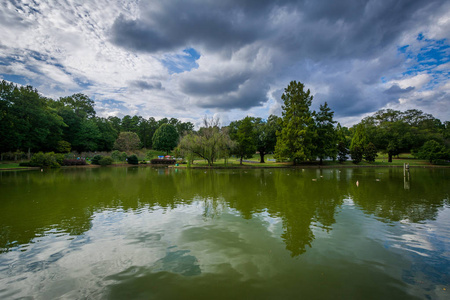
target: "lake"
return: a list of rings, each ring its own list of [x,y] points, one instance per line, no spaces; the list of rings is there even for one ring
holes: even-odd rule
[[[450,299],[450,168],[412,168],[406,177],[402,168],[383,168],[196,170],[141,167],[117,168],[69,169],[34,171],[0,172],[0,299],[32,298],[37,299],[361,299]]]

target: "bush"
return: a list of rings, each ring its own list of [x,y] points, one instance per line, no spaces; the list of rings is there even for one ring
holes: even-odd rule
[[[142,164],[147,164],[147,161],[143,160],[140,162],[138,163]]]
[[[31,167],[30,162],[23,162],[19,163],[19,166],[22,167],[30,167],[30,165]]]
[[[354,164],[357,164],[361,162],[363,157],[363,149],[360,149],[362,148],[358,146],[354,146],[351,150],[350,153],[352,160]]]
[[[138,157],[134,154],[130,156],[128,156],[127,160],[128,164],[138,164],[139,162]]]
[[[175,164],[176,162],[176,160],[172,159],[152,159],[151,162],[151,164]]]
[[[39,153],[34,154],[31,159],[29,163],[29,166],[34,167],[39,167],[43,168],[45,167],[56,168],[60,167],[60,165],[57,160],[56,156],[54,152],[45,153],[41,152],[37,152]]]
[[[91,164],[99,165],[100,163],[98,162],[102,159],[102,155],[97,154],[97,155],[94,156],[91,161]]]
[[[101,166],[112,165],[114,161],[110,156],[105,156],[103,157],[98,161]]]
[[[85,159],[64,159],[62,165],[67,166],[86,165],[87,165],[87,163]]]
[[[378,156],[376,147],[375,146],[373,143],[368,143],[364,149],[363,158],[368,162],[375,162],[376,157]]]

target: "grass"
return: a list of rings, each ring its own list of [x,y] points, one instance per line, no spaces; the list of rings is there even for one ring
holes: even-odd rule
[[[370,163],[363,161],[356,165],[351,162],[353,161],[347,161],[342,164],[336,161],[324,161],[322,166],[331,167],[335,167],[378,166],[382,167],[387,166],[403,166],[404,163],[409,163],[410,166],[432,166],[428,161],[424,160],[416,159],[409,153],[400,154],[398,157],[394,157],[392,163],[387,163],[388,155],[379,153],[379,155],[374,163]],[[293,164],[289,162],[275,162],[274,159],[273,154],[269,154],[265,156],[265,164],[260,164],[260,155],[255,155],[249,159],[244,159],[243,167],[254,167],[258,168],[265,167],[289,167]],[[224,168],[231,167],[240,167],[240,159],[237,157],[231,157],[226,161],[223,159],[217,160],[212,167]],[[149,154],[149,156],[145,158],[145,160],[150,160],[167,154],[163,151],[149,150],[145,152],[137,153],[140,161],[144,159],[145,154]],[[0,169],[23,169],[27,167],[19,167],[19,163],[9,161],[0,163]],[[196,159],[191,167],[208,167],[207,161],[202,159]],[[309,166],[314,167],[319,166],[319,161],[300,164],[300,166]],[[114,162],[113,165],[129,165],[125,162]],[[169,153],[169,155],[173,155],[173,153]],[[188,165],[180,165],[184,167]]]
[[[19,166],[19,163],[15,163],[10,162],[6,163],[0,163],[0,169],[19,169],[26,168],[28,167],[23,167]]]

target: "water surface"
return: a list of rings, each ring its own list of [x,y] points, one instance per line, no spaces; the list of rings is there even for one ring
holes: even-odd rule
[[[66,169],[43,171],[0,172],[0,299],[32,298],[39,299],[67,298],[72,299],[300,299],[448,299],[450,286],[450,236],[449,169],[412,169],[406,178],[401,168],[323,169],[197,170],[131,168]]]

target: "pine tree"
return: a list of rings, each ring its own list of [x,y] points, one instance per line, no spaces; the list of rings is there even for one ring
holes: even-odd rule
[[[315,114],[316,128],[316,137],[315,142],[316,150],[316,154],[320,161],[320,164],[322,164],[323,159],[329,157],[335,160],[337,152],[337,144],[336,140],[337,138],[336,133],[334,127],[334,123],[337,123],[333,119],[334,112],[333,112],[325,101],[325,104],[320,106],[319,112]]]
[[[309,89],[305,93],[303,83],[292,81],[286,89],[281,98],[284,102],[282,108],[281,131],[277,132],[277,143],[275,147],[275,153],[277,158],[290,158],[295,165],[298,161],[310,160],[315,158],[314,152],[315,148],[314,143],[314,130],[315,126],[313,117],[309,108],[313,99]]]

